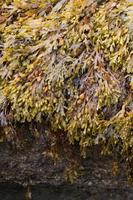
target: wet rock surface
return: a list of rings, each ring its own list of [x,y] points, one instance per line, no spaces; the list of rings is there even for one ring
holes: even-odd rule
[[[98,154],[97,149],[90,153],[88,157],[83,163],[82,175],[72,184],[68,183],[64,180],[63,173],[63,169],[64,163],[61,162],[54,166],[52,161],[48,160],[42,154],[44,150],[43,146],[35,144],[25,152],[20,151],[16,152],[12,151],[6,144],[1,144],[0,151],[0,200],[24,200],[25,198],[26,189],[25,187],[28,183],[31,187],[32,199],[35,200],[74,200],[102,200],[106,199],[111,200],[133,200],[133,187],[128,184],[125,174],[121,173],[120,175],[114,176],[112,174],[112,163],[111,159],[107,158],[101,158]],[[125,171],[124,165],[121,170]]]
[[[128,200],[132,200],[133,198],[133,193],[132,189],[108,188],[102,187],[94,187],[90,186],[83,188],[85,187],[80,187],[73,185],[67,185],[57,186],[47,185],[43,184],[45,185],[38,185],[31,188],[32,196],[32,200],[108,200],[123,200],[127,199]],[[25,198],[25,190],[23,187],[16,185],[3,184],[1,185],[0,186],[0,199],[3,200],[24,200]]]

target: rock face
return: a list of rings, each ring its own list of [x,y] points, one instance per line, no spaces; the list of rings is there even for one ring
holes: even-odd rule
[[[65,184],[61,186],[45,185],[40,185],[32,187],[31,192],[32,190],[32,195],[31,195],[33,200],[81,200],[107,200],[105,199],[112,200],[123,200],[127,199],[128,200],[132,200],[133,198],[133,192],[131,189],[125,188],[127,189],[114,188],[96,187],[92,186],[84,187],[79,187],[75,185],[69,185]],[[25,189],[20,186],[16,185],[5,184],[1,185],[0,183],[0,199],[13,200],[15,196],[15,200],[24,200],[25,198]]]
[[[43,149],[44,151],[43,145],[38,148],[38,144],[35,144],[31,147],[25,151],[20,151],[16,152],[9,147],[5,144],[0,146],[0,183],[7,181],[8,182],[20,183],[21,185],[25,185],[30,184],[28,185],[41,184],[39,183],[54,185],[56,186],[65,184],[66,183],[63,172],[65,164],[63,160],[54,165],[53,166],[53,161],[47,158],[43,154]],[[75,180],[74,183],[81,187],[92,186],[99,186],[111,188],[131,188],[124,173],[113,176],[112,173],[112,158],[105,157],[101,157],[98,152],[98,148],[96,148],[90,152],[87,158],[83,162],[80,177]],[[121,171],[125,170],[124,166],[121,164]]]
[[[47,200],[59,199],[60,200],[99,200],[126,200],[133,200],[133,190],[132,186],[128,183],[126,178],[123,172],[116,176],[112,176],[112,163],[111,158],[101,158],[98,153],[98,149],[97,148],[89,154],[88,158],[83,162],[83,167],[81,176],[75,181],[71,184],[65,181],[63,175],[63,169],[65,164],[60,162],[55,167],[52,161],[46,158],[42,154],[44,148],[44,144],[42,145],[35,144],[26,151],[20,151],[16,152],[12,150],[7,144],[0,145],[0,199],[14,200],[14,196],[18,200],[24,199],[25,194],[26,190],[20,186],[14,184],[17,183],[24,186],[30,185],[32,193],[33,200],[41,200],[45,198]],[[121,170],[125,170],[123,165]]]

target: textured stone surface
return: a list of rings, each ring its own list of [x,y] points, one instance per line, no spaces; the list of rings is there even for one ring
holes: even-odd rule
[[[111,158],[103,158],[101,159],[98,153],[98,149],[96,149],[90,153],[88,157],[83,163],[84,167],[82,171],[82,175],[72,184],[65,182],[63,175],[63,169],[64,163],[59,163],[55,167],[52,162],[44,157],[42,153],[44,149],[44,144],[39,143],[41,145],[35,144],[25,152],[21,151],[14,152],[5,144],[1,145],[0,148],[0,199],[9,200],[14,200],[14,196],[16,200],[23,200],[25,193],[26,189],[22,187],[15,184],[16,183],[25,186],[28,184],[33,185],[31,186],[32,196],[32,200],[44,200],[44,198],[47,200],[57,200],[55,199],[64,200],[102,200],[106,199],[111,200],[133,200],[133,189],[128,183],[124,174],[119,175],[115,177],[112,174],[112,162]],[[124,166],[122,166],[122,170],[125,170]]]
[[[52,161],[44,157],[43,153],[44,149],[43,145],[41,144],[35,144],[30,148],[25,151],[14,151],[10,149],[7,145],[3,144],[0,149],[0,182],[8,181],[11,182],[16,182],[24,185],[28,183],[32,184],[43,183],[58,185],[64,184],[63,170],[65,163],[61,162],[54,166]],[[90,155],[83,163],[83,167],[81,175],[83,171],[83,175],[76,181],[76,184],[85,186],[89,184],[97,186],[95,185],[101,184],[110,187],[119,185],[119,187],[126,187],[127,183],[125,176],[116,177],[112,177],[112,166],[111,168],[112,162],[109,158],[100,158],[96,149],[92,154],[92,151]],[[40,148],[37,147],[40,146]]]

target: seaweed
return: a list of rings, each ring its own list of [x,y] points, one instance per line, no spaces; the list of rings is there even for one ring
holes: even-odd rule
[[[8,130],[8,135],[13,135],[12,128],[17,130],[16,123],[38,123],[41,128],[42,125],[44,130],[43,135],[49,138],[50,154],[56,160],[64,154],[70,165],[67,175],[71,180],[73,176],[77,176],[77,172],[73,168],[79,164],[77,156],[86,157],[87,151],[97,145],[99,145],[101,154],[108,155],[112,154],[117,157],[118,163],[122,160],[127,164],[130,179],[132,179],[133,147],[133,55],[132,24],[133,20],[132,13],[133,4],[125,0],[113,0],[106,1],[101,4],[96,1],[80,0],[59,1],[55,0],[46,1],[42,0],[37,1],[33,0],[27,1],[13,0],[1,2],[0,27],[1,38],[0,47],[0,89],[1,93],[4,97],[6,111],[3,115],[9,124],[2,127],[4,131]],[[2,106],[4,104],[0,101],[2,113],[4,113]],[[33,134],[33,130],[28,134]]]

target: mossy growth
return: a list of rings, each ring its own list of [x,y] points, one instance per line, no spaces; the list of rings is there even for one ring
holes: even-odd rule
[[[130,178],[132,178],[133,168],[133,84],[133,45],[132,24],[133,20],[132,13],[133,4],[125,0],[111,0],[100,3],[96,1],[86,0],[67,0],[63,1],[55,0],[24,0],[10,0],[1,2],[0,29],[0,89],[3,97],[1,103],[1,121],[4,117],[4,122],[3,129],[9,138],[11,129],[17,129],[17,123],[36,123],[43,127],[43,134],[49,138],[49,144],[51,147],[51,155],[55,158],[62,154],[75,159],[70,159],[72,163],[78,163],[74,154],[76,150],[81,156],[86,157],[87,149],[92,149],[94,145],[99,145],[101,154],[113,154],[119,163],[122,160],[126,163],[130,172]],[[69,179],[72,171],[74,176],[76,174],[73,168],[69,170]]]

